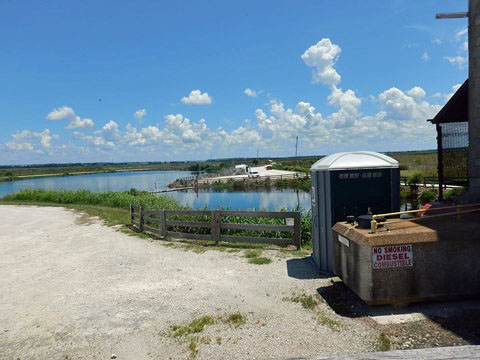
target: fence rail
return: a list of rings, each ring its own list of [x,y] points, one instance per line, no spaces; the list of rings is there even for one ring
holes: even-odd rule
[[[459,177],[444,177],[444,182],[443,187],[445,188],[461,186],[465,185],[467,180],[465,178]],[[422,182],[417,183],[418,186],[429,187],[438,187],[439,183],[439,177],[435,177],[431,176],[433,177],[424,177]],[[401,175],[400,180],[401,184],[406,185],[408,184],[408,179],[410,178]]]
[[[195,239],[229,242],[263,243],[284,246],[293,245],[300,249],[301,245],[301,217],[300,212],[277,212],[255,211],[209,210],[146,210],[140,206],[130,205],[130,220],[132,225],[142,232],[147,231],[162,237],[170,236],[178,238]],[[225,222],[225,218],[231,216],[250,218],[284,219],[284,224],[265,224],[233,223]],[[292,237],[272,237],[250,236],[240,236],[224,233],[232,230],[258,231],[290,233]],[[176,217],[183,216],[202,216],[209,217],[208,221],[187,220],[171,219],[172,216]],[[210,232],[202,234],[182,231],[177,231],[179,228],[200,228]]]

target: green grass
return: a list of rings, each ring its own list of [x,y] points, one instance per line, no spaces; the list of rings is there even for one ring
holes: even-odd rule
[[[259,265],[263,265],[272,263],[272,260],[268,258],[264,257],[258,257],[256,258],[252,258],[248,260],[248,263],[253,264]]]
[[[198,343],[209,345],[213,340],[208,335],[201,336],[200,334],[204,331],[207,326],[220,322],[227,324],[236,328],[240,327],[246,323],[246,316],[237,311],[232,313],[214,318],[212,316],[206,315],[191,321],[190,323],[181,325],[174,324],[170,325],[169,330],[166,334],[176,339],[180,343],[188,343],[188,347],[191,357],[195,358],[199,352]],[[217,335],[216,340],[217,345],[221,345],[222,341],[221,337]]]
[[[244,257],[248,259],[256,258],[260,257],[261,253],[261,251],[257,250],[249,250],[245,252]]]
[[[342,329],[342,325],[340,322],[329,317],[324,314],[319,314],[316,318],[319,324],[329,327],[331,330],[336,331],[340,331],[341,327]]]
[[[186,325],[174,325],[176,324],[170,326],[171,336],[174,337],[182,337],[193,334],[202,332],[207,325],[212,325],[216,321],[210,316],[206,315],[192,321]]]
[[[386,334],[381,333],[378,338],[377,347],[379,351],[388,351],[390,350],[392,345],[390,340]]]
[[[238,327],[245,324],[246,322],[246,316],[242,314],[239,312],[233,312],[235,313],[228,314],[224,320],[224,322],[234,326],[237,327]]]
[[[420,173],[422,177],[433,177],[438,176],[437,169],[437,154],[435,150],[430,152],[414,152],[392,153],[387,153],[387,155],[392,157],[397,160],[400,164],[401,176],[405,176],[410,177],[416,173]]]
[[[197,355],[198,354],[197,339],[196,337],[192,337],[190,338],[189,347],[188,345],[192,358],[195,358]]]
[[[270,259],[265,257],[261,257],[261,251],[259,250],[249,250],[244,253],[244,257],[248,259],[248,263],[252,264],[261,265],[269,264],[273,261]]]
[[[44,203],[65,204],[99,205],[114,208],[118,208],[129,209],[131,203],[149,209],[178,209],[182,208],[176,201],[169,197],[165,196],[159,196],[145,192],[141,192],[134,189],[126,192],[94,192],[87,190],[56,190],[23,189],[16,193],[7,195],[2,199],[5,201],[32,201]]]
[[[301,304],[303,308],[310,310],[314,310],[318,303],[317,299],[314,296],[305,294],[301,294],[294,294],[289,298],[284,298],[284,300],[290,301],[295,303],[299,303]]]

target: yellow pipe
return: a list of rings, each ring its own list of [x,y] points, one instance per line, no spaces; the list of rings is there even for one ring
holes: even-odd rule
[[[417,218],[407,219],[392,220],[388,221],[388,224],[398,223],[406,221],[415,221],[423,219],[428,219],[436,217],[444,216],[448,216],[455,215],[459,216],[459,214],[470,213],[478,211],[480,211],[480,209],[474,209],[472,210],[467,210],[459,212],[458,211],[446,213],[442,214],[430,215],[427,217],[421,217]],[[381,224],[387,224],[387,222],[379,222],[375,221],[375,229]],[[372,232],[375,232],[374,229],[372,228]],[[373,219],[371,223],[373,223]]]
[[[372,216],[372,219],[375,219],[381,217],[394,216],[404,214],[422,212],[429,210],[430,209],[419,209],[417,210],[413,210],[403,211],[391,213],[381,214],[377,214]],[[438,208],[434,208],[433,210],[438,210],[449,209],[456,208],[454,209],[475,206],[480,206],[480,203],[475,203],[477,204],[459,205],[442,207]]]

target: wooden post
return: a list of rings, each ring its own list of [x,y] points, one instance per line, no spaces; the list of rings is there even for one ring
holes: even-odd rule
[[[166,217],[165,210],[163,209],[159,211],[160,218],[159,216],[160,224],[160,229],[161,235],[162,237],[166,237],[167,233],[166,221]]]
[[[444,194],[443,187],[444,183],[443,164],[443,137],[442,128],[440,124],[436,124],[437,136],[437,150],[438,172],[438,181],[439,197],[439,201],[443,201],[443,192]]]
[[[130,204],[130,222],[132,225],[133,217],[133,206],[134,205]]]
[[[221,220],[220,213],[217,211],[212,211],[211,219],[212,223],[211,232],[211,236],[212,240],[217,242],[220,241],[220,218]]]
[[[301,247],[301,216],[300,212],[296,212],[294,218],[294,243],[298,251]]]
[[[143,232],[144,230],[144,211],[143,207],[140,207],[140,212],[139,216],[140,214],[139,223],[139,228],[140,232]]]

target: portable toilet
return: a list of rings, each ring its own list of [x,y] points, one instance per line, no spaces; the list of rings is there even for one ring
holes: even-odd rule
[[[355,216],[367,214],[370,207],[372,214],[377,214],[400,211],[400,174],[398,161],[388,156],[379,153],[366,151],[357,151],[355,152],[341,152],[324,157],[311,166],[311,194],[313,250],[312,257],[320,272],[332,273],[333,267],[332,226],[339,221],[345,221],[347,215]]]

